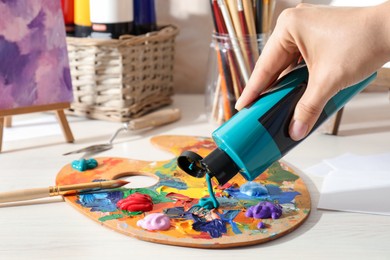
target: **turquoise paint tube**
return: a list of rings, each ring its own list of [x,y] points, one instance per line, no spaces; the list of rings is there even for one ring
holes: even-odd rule
[[[243,109],[213,132],[212,137],[218,147],[204,158],[191,151],[185,151],[178,158],[178,166],[187,173],[198,178],[204,177],[206,173],[217,179],[220,185],[225,184],[239,172],[247,181],[253,180],[266,170],[272,163],[280,159],[303,140],[295,141],[291,139],[288,133],[289,125],[296,105],[306,89],[309,75],[306,65],[300,65],[275,83],[251,105]],[[376,72],[373,75],[354,85],[341,91],[328,101],[311,133],[332,115],[339,110],[354,96],[362,90],[376,77]]]

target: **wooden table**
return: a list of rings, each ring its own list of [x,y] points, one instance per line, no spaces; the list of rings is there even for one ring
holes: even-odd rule
[[[388,152],[390,148],[390,107],[387,94],[381,93],[363,93],[354,98],[346,107],[338,136],[332,136],[315,133],[287,155],[284,159],[300,171],[311,193],[313,208],[308,220],[297,230],[281,238],[261,245],[225,250],[206,250],[162,245],[145,242],[111,231],[88,219],[58,198],[46,199],[39,203],[0,208],[0,259],[153,259],[245,259],[390,259],[390,217],[385,216],[316,210],[323,178],[304,173],[307,167],[320,163],[323,159],[338,156],[348,152],[364,155]],[[93,144],[107,142],[110,136],[121,125],[117,123],[69,117],[70,124],[76,139],[76,144],[63,143],[60,129],[57,134],[36,138],[32,138],[19,141],[7,141],[7,131],[5,135],[4,151],[0,156],[0,191],[38,187],[53,185],[56,174],[64,165],[79,157],[77,155],[65,157],[62,153]],[[182,110],[183,118],[178,122],[152,130],[123,134],[119,136],[112,150],[102,153],[101,156],[127,157],[136,159],[165,160],[172,158],[170,154],[156,149],[149,142],[150,137],[161,134],[172,134],[210,136],[215,127],[207,122],[203,109],[203,95],[176,95],[174,105]],[[14,126],[28,129],[34,126],[25,122],[32,118],[27,116],[13,117]],[[385,200],[376,203],[390,203]]]

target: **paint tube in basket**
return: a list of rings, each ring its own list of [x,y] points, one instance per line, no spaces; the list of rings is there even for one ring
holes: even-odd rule
[[[122,35],[129,34],[133,34],[133,0],[90,0],[90,16],[92,25],[92,29],[91,38],[103,38],[107,39],[111,38],[116,39]]]

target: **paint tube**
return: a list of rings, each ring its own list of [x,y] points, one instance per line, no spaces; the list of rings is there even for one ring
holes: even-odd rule
[[[155,4],[154,0],[134,0],[134,34],[137,35],[145,34],[146,33],[157,30]]]
[[[65,25],[65,27],[67,35],[73,35],[74,31],[74,0],[61,0],[61,6],[63,14]]]
[[[89,0],[74,0],[74,14],[75,32],[75,36],[78,37],[86,37],[90,36],[92,28],[90,18],[90,13]]]
[[[128,34],[132,34],[133,30],[133,0],[90,0],[90,15],[92,26],[92,30],[91,37],[96,38],[104,38],[106,39],[111,38],[116,39],[123,35]]]

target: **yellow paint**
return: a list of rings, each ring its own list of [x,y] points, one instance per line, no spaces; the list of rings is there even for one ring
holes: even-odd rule
[[[157,189],[161,194],[161,192],[168,193],[175,193],[187,196],[192,198],[199,199],[209,194],[207,188],[208,187],[195,188],[191,188],[184,190],[180,190],[178,189],[165,186],[163,186]]]
[[[176,232],[177,231],[182,234],[187,234],[191,235],[192,234],[199,234],[199,232],[194,230],[192,227],[194,221],[190,220],[186,220],[184,221],[176,222],[175,225]]]

